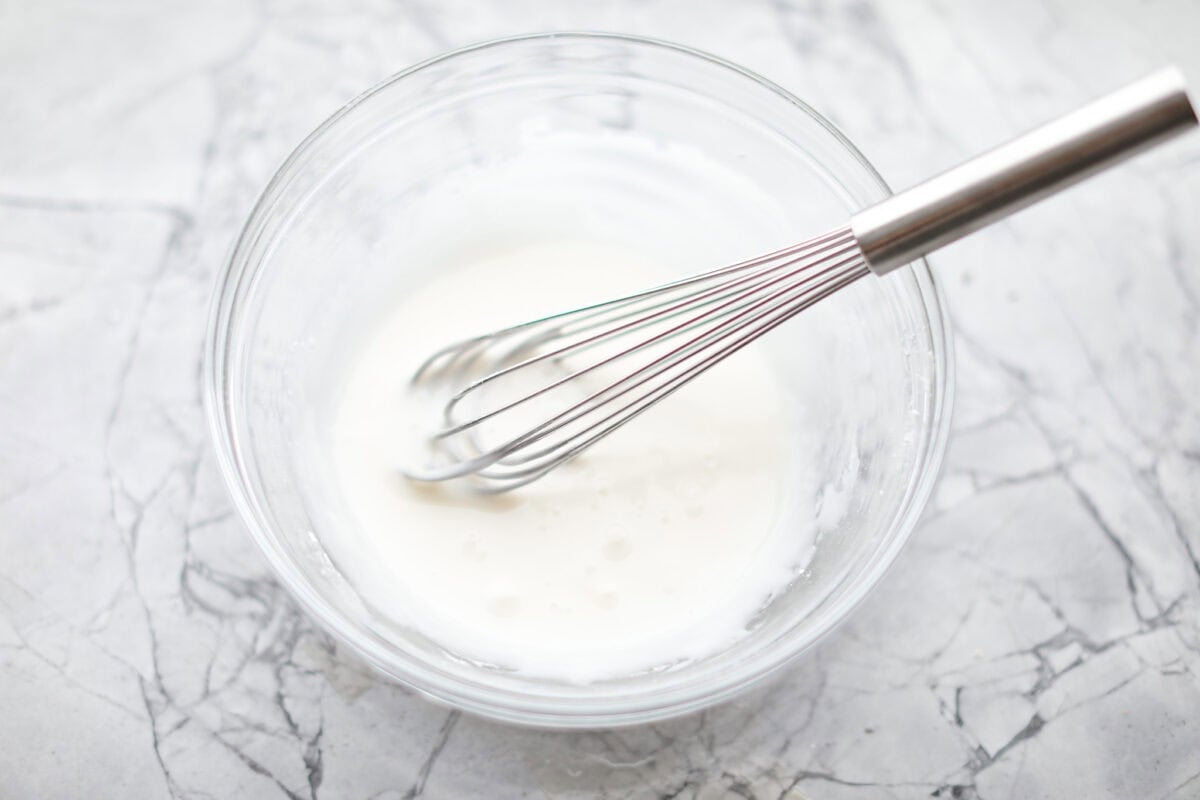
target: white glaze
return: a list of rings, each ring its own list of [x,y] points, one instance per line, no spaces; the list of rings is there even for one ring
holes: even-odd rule
[[[750,347],[575,461],[539,482],[504,496],[482,496],[452,485],[432,486],[408,482],[397,472],[411,420],[404,412],[408,378],[436,343],[454,341],[498,324],[612,295],[664,270],[638,254],[598,242],[558,240],[516,245],[454,267],[404,298],[389,319],[370,335],[348,370],[332,434],[334,467],[355,523],[326,538],[325,545],[369,605],[401,624],[410,625],[458,655],[527,673],[577,681],[611,677],[708,655],[735,640],[765,601],[802,567],[812,544],[812,522],[785,517],[781,499],[798,484],[788,458],[799,436],[767,357]],[[570,264],[570,280],[563,280],[563,264]]]

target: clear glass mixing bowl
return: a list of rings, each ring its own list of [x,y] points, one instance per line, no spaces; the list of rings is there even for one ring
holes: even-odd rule
[[[690,251],[710,254],[694,271],[783,246],[844,223],[850,212],[889,194],[882,179],[847,139],[810,107],[761,77],[709,55],[662,42],[603,34],[546,34],[502,40],[468,48],[422,63],[358,97],[307,138],[278,170],[247,221],[216,289],[207,346],[206,399],[221,468],[245,523],[285,587],[335,636],[386,675],[436,700],[492,718],[561,728],[626,724],[681,714],[727,699],[778,672],[842,620],[880,578],[911,532],[931,491],[946,442],[952,382],[948,322],[937,285],[923,262],[880,279],[866,278],[767,337],[781,377],[826,436],[817,458],[848,496],[844,519],[821,535],[812,564],[760,613],[744,636],[724,652],[675,667],[582,686],[495,670],[458,657],[421,635],[377,618],[321,544],[341,521],[336,490],[322,467],[320,441],[331,398],[329,387],[353,328],[425,278],[436,260],[421,250],[421,231],[430,225],[458,225],[466,237],[496,219],[428,220],[422,198],[451,184],[464,169],[536,158],[548,135],[577,142],[584,180],[604,180],[609,208],[555,209],[556,180],[580,180],[552,169],[542,176],[546,216],[561,213],[564,227],[608,213],[632,244],[671,255],[672,245],[637,223],[639,203],[654,202],[696,230]],[[628,134],[698,152],[742,176],[745,191],[731,192],[648,156],[640,163],[605,163],[605,142]],[[755,203],[755,251],[737,250],[720,229],[747,215],[747,202]],[[798,336],[826,343],[816,357],[792,358]],[[628,214],[613,213],[612,198],[628,197]]]

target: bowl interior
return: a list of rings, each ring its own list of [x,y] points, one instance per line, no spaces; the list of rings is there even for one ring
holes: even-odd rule
[[[602,35],[546,35],[483,45],[429,62],[372,90],[332,118],[297,150],[268,187],[236,246],[217,298],[210,342],[210,404],[221,461],[248,526],[286,585],[328,628],[384,672],[436,698],[494,717],[559,726],[632,722],[679,713],[722,699],[779,668],[835,625],[877,580],[909,533],[928,494],[944,445],[949,365],[941,300],[924,264],[860,281],[775,331],[761,343],[806,425],[821,432],[800,456],[823,470],[827,491],[805,499],[820,543],[810,564],[762,610],[737,646],[698,662],[610,681],[573,685],[494,670],[469,662],[378,613],[355,589],[352,565],[342,564],[325,542],[350,519],[323,457],[345,354],[402,295],[451,263],[528,237],[595,237],[640,250],[679,276],[760,254],[847,223],[849,212],[886,196],[886,187],[862,157],[814,112],[762,80],[712,58],[660,43]],[[687,237],[663,236],[663,219]]]

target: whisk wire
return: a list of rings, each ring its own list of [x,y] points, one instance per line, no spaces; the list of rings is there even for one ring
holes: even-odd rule
[[[723,328],[707,331],[684,343],[662,356],[580,401],[570,408],[498,450],[504,450],[510,447],[525,447],[589,413],[596,407],[621,397],[668,371],[708,346],[728,338],[736,329]],[[729,321],[751,324],[795,300],[788,298],[797,287],[789,286],[746,307],[745,303],[738,309],[744,309]],[[803,286],[837,269],[853,262],[854,258],[848,258],[814,275],[806,277]],[[558,385],[576,379],[593,367],[580,370],[559,381]],[[677,329],[660,334],[659,339],[669,338],[678,333]],[[613,357],[614,360],[630,353],[634,347]],[[525,401],[528,396],[512,403],[510,407]],[[778,304],[768,305],[781,297],[786,298]],[[753,313],[765,305],[769,306],[757,314]]]
[[[584,429],[539,451],[518,459],[501,456],[496,463],[515,465],[553,453],[560,448],[644,402],[656,402],[679,385],[687,382],[729,355],[802,310],[866,273],[846,268],[822,290],[776,305],[753,317],[746,324],[750,324],[771,314],[776,314],[762,325],[750,329],[727,346],[713,352],[676,375]],[[615,385],[594,394],[576,405],[581,410],[565,419],[548,421],[546,430],[536,429],[498,449],[498,453],[521,450],[570,423],[636,389],[684,362],[682,358],[661,366],[619,391]],[[688,346],[689,355],[703,352],[701,347],[719,343],[726,340],[745,327],[707,335],[701,342]]]
[[[541,462],[519,470],[508,470],[502,473],[485,469],[478,472],[482,477],[519,482],[502,487],[508,489],[533,480],[574,456],[642,413],[717,363],[801,311],[866,274],[865,271],[846,270],[837,280],[832,281],[821,291],[808,296],[801,302],[793,303],[786,312],[774,317],[765,324],[748,332],[693,366],[628,403],[585,429],[538,452],[518,459],[509,458],[507,454],[518,451],[540,437],[515,440],[496,450],[492,464],[517,466],[539,458],[545,458]],[[596,432],[566,450],[561,449],[592,431]],[[481,466],[486,459],[478,459],[475,464]],[[727,338],[733,333],[726,333],[721,339]]]
[[[449,462],[428,468],[415,477],[434,481],[471,474],[487,481],[486,488],[500,492],[535,480],[632,420],[706,370],[812,304],[869,272],[850,230],[844,227],[796,246],[614,300],[558,314],[470,339],[437,352],[415,373],[414,383],[437,377],[478,375],[444,403],[444,426],[433,436],[437,447]],[[640,354],[643,360],[581,398],[561,401],[560,407],[532,424],[519,427],[514,433],[497,436],[498,445],[485,440],[484,428],[562,390],[573,389]],[[563,367],[566,374],[534,384],[526,379],[518,395],[479,409],[484,397],[507,378],[521,378],[547,366]],[[567,365],[585,352],[619,343],[638,334],[645,335],[600,356],[578,368]]]
[[[574,372],[502,406],[439,432],[436,437],[441,438],[457,434],[543,395],[571,381],[581,378],[614,362],[700,326],[735,314],[749,302],[738,305],[736,301],[749,297],[753,291],[772,286],[802,273],[811,272],[824,263],[824,259],[812,261],[805,257],[797,257],[765,268],[751,275],[714,288],[690,294],[681,299],[659,304],[643,311],[633,320],[575,342],[571,342],[548,352],[499,368],[474,381],[450,398],[446,407],[448,419],[452,419],[454,410],[464,398],[513,373],[543,362],[559,359],[568,353],[577,354],[597,344],[708,306],[715,302],[720,304],[677,325]],[[834,252],[839,256],[856,252],[853,240],[845,237]],[[799,269],[780,275],[775,273],[798,263],[802,264]],[[817,272],[804,280],[816,280],[825,272]],[[508,357],[497,361],[502,364],[511,359],[511,352]],[[678,282],[667,286],[683,286],[688,282]],[[817,254],[830,248],[816,248]],[[718,272],[728,274],[731,270],[727,268]],[[656,293],[665,290],[661,288],[652,291]]]

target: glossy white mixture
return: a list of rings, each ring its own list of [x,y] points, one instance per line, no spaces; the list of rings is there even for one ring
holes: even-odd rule
[[[789,453],[801,446],[793,409],[788,409],[765,357],[750,347],[564,468],[516,493],[478,496],[451,485],[414,485],[398,469],[411,418],[403,413],[407,378],[435,346],[513,321],[642,286],[663,269],[638,254],[592,241],[556,240],[513,244],[465,259],[406,297],[386,322],[369,335],[347,371],[333,430],[334,466],[354,525],[351,532],[325,545],[368,603],[399,624],[410,625],[459,656],[531,674],[581,682],[612,677],[708,655],[735,640],[761,606],[801,568],[812,552],[812,530],[785,514],[784,498],[816,493],[792,467]]]

